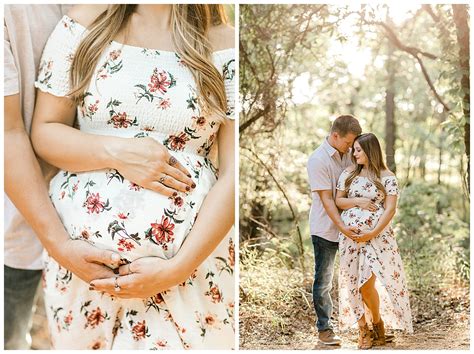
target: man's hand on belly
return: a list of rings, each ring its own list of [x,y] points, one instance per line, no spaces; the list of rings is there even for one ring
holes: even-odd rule
[[[115,275],[111,268],[118,268],[120,261],[120,255],[115,252],[98,248],[82,240],[75,240],[69,239],[59,245],[57,251],[50,252],[50,256],[54,258],[60,265],[64,267],[89,284],[90,280],[108,278]]]

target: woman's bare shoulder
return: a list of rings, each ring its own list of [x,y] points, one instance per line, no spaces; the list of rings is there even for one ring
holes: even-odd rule
[[[395,174],[391,171],[387,169],[388,170],[385,170],[381,171],[381,177],[395,176]]]
[[[355,165],[351,165],[351,166],[346,167],[344,171],[348,173],[352,173],[355,169],[356,168]]]
[[[108,9],[108,4],[82,4],[80,5],[76,5],[72,7],[68,13],[69,17],[77,22],[81,25],[87,28],[91,25],[98,16]]]
[[[215,26],[211,27],[209,31],[209,39],[213,47],[213,51],[217,51],[235,47],[235,28],[227,24],[222,24]]]

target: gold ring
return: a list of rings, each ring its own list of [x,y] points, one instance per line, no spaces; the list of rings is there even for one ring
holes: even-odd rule
[[[169,159],[169,164],[170,166],[174,166],[177,162],[177,159],[173,156],[172,155]]]
[[[118,283],[118,277],[115,277],[114,286],[114,291],[116,292],[120,292],[121,290],[121,288]]]

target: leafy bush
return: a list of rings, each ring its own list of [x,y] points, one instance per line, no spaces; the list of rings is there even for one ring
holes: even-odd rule
[[[468,206],[462,206],[463,198],[462,191],[440,185],[418,182],[406,186],[401,193],[398,210],[394,223],[399,246],[412,282],[422,285],[435,282],[445,282],[451,280],[460,280],[465,281],[469,280],[469,223],[468,216],[463,214],[463,208],[468,210]]]

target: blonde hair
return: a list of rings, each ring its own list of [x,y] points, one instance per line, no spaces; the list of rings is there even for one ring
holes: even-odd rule
[[[358,136],[353,142],[358,142],[361,148],[367,156],[368,164],[368,178],[373,182],[377,189],[383,193],[384,197],[386,196],[386,191],[381,181],[381,172],[388,169],[387,168],[383,158],[381,146],[376,136],[372,133],[366,133]],[[363,165],[357,164],[353,155],[352,154],[352,159],[356,167],[349,175],[349,176],[345,181],[345,191],[348,195],[352,181],[362,172]],[[354,143],[352,147],[354,150]]]
[[[209,27],[227,23],[223,5],[216,4],[212,5],[200,4],[174,4],[171,10],[171,24],[172,38],[177,53],[192,73],[196,83],[201,105],[206,113],[216,113],[222,120],[225,116],[227,103],[223,77],[212,63],[212,47],[208,37]],[[105,49],[110,43],[128,24],[132,14],[135,10],[137,5],[114,4],[109,6],[91,25],[89,32],[79,45],[73,60],[70,75],[71,84],[73,88],[69,94],[74,101],[79,104],[83,99],[84,92],[90,83],[91,79],[100,57]]]

